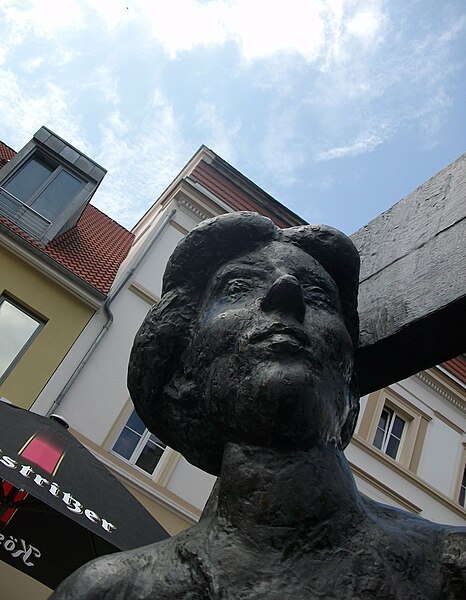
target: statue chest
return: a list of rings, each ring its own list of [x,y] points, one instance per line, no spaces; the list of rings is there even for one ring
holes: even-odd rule
[[[442,596],[439,571],[435,568],[421,569],[415,559],[411,560],[369,545],[353,550],[334,548],[323,552],[311,553],[297,550],[288,556],[265,552],[252,555],[233,547],[219,551],[214,559],[208,566],[202,561],[197,563],[196,569],[204,586],[198,600],[309,600],[320,599],[343,600],[440,600]]]

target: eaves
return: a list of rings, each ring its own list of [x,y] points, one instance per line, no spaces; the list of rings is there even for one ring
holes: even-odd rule
[[[92,308],[96,310],[102,305],[106,298],[105,294],[78,276],[56,260],[9,229],[0,222],[0,244],[17,256],[78,298]]]

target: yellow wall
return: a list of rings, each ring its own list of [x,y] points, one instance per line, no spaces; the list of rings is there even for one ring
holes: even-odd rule
[[[94,312],[92,308],[27,263],[4,248],[0,246],[0,294],[6,293],[30,310],[46,319],[46,323],[0,387],[0,395],[23,408],[29,408],[70,348]]]

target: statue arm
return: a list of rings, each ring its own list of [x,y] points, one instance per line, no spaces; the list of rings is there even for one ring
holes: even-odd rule
[[[130,600],[134,598],[141,600],[176,600],[184,596],[178,584],[178,571],[168,556],[158,550],[155,545],[131,551],[118,553],[102,557],[84,565],[59,585],[49,600]]]
[[[96,560],[83,566],[61,583],[52,595],[49,600],[108,600],[112,599],[117,600],[134,597],[129,587],[133,580],[135,574],[130,572],[124,562],[111,555]]]

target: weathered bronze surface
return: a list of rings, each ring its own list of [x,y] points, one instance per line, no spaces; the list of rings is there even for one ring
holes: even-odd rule
[[[166,542],[99,559],[79,570],[56,590],[53,599],[224,600],[344,599],[457,600],[466,598],[466,529],[438,525],[360,496],[342,451],[352,436],[360,402],[353,371],[354,348],[358,339],[357,296],[359,257],[349,238],[331,228],[311,226],[279,230],[269,220],[251,213],[234,213],[202,223],[179,244],[167,267],[162,300],[149,314],[137,336],[130,361],[129,386],[136,407],[148,428],[193,463],[219,477],[200,523]]]
[[[466,152],[410,194],[355,233],[351,237],[361,256],[360,290],[359,294],[360,338],[355,362],[361,394],[366,394],[463,353],[466,347]]]

